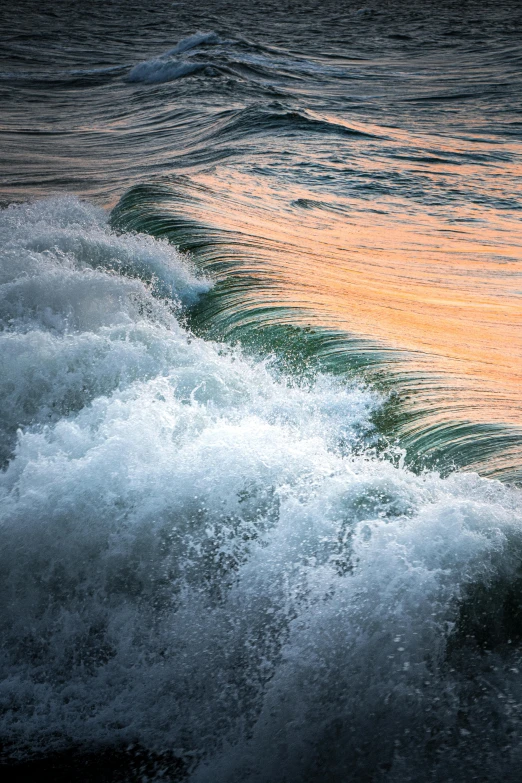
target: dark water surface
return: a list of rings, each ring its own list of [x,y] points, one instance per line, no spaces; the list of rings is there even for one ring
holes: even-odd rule
[[[0,228],[1,628],[0,740],[6,772],[78,780],[298,781],[518,781],[522,758],[522,511],[519,488],[522,475],[522,8],[514,2],[288,2],[64,2],[4,4],[0,7]]]

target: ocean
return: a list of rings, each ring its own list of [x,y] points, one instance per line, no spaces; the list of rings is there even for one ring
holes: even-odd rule
[[[0,6],[0,629],[0,770],[9,779],[205,783],[519,783],[522,749],[522,7],[514,0],[373,0],[280,2],[128,0],[26,0]]]

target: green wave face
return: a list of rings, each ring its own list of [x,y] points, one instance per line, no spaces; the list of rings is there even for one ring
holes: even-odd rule
[[[337,328],[335,316],[306,305],[306,286],[295,296],[305,301],[290,304],[279,272],[289,250],[282,242],[270,241],[237,229],[220,229],[219,212],[231,207],[215,205],[216,193],[211,189],[181,177],[176,183],[137,186],[126,193],[112,212],[110,223],[119,230],[144,232],[167,239],[192,257],[198,269],[216,282],[212,288],[187,314],[187,322],[197,335],[241,345],[248,354],[258,357],[269,357],[277,369],[302,383],[323,371],[348,379],[355,377],[382,393],[383,403],[373,417],[381,438],[378,448],[382,454],[394,446],[405,450],[405,462],[416,470],[437,469],[444,473],[457,468],[472,470],[511,483],[518,483],[522,476],[522,428],[497,421],[473,420],[473,409],[461,395],[460,378],[437,368],[437,357],[419,357],[416,352]],[[203,218],[211,215],[215,223],[205,225]],[[297,271],[297,290],[300,282]]]

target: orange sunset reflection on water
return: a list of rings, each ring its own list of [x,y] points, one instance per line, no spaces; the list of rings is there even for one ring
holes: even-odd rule
[[[507,424],[518,428],[522,423],[522,230],[512,211],[499,211],[484,205],[423,210],[390,198],[363,203],[316,193],[289,184],[286,189],[267,187],[262,179],[224,167],[192,179],[195,186],[189,215],[219,233],[220,240],[204,253],[204,264],[217,279],[238,275],[254,276],[258,282],[250,300],[247,288],[242,295],[243,310],[276,307],[295,308],[292,323],[339,330],[375,341],[395,351],[397,364],[417,379],[411,404],[431,408],[431,414],[443,421],[465,421]],[[478,176],[474,165],[458,166],[459,179]],[[437,176],[453,174],[451,164],[436,163]],[[369,170],[380,163],[368,159]],[[426,169],[431,176],[434,166],[431,160]],[[520,171],[510,172],[515,181]]]

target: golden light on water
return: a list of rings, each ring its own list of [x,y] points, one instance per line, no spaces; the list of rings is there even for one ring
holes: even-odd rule
[[[313,324],[376,340],[401,355],[408,372],[425,375],[420,402],[425,395],[444,396],[444,410],[432,411],[449,421],[453,416],[470,421],[522,425],[522,230],[511,214],[485,205],[418,210],[389,198],[362,204],[311,192],[289,184],[285,192],[268,190],[259,178],[224,167],[197,178],[197,199],[190,204],[191,215],[220,231],[221,242],[207,261],[217,278],[235,273],[253,275],[261,281],[251,305],[287,305],[313,314]],[[459,177],[477,178],[478,166],[460,165]]]

